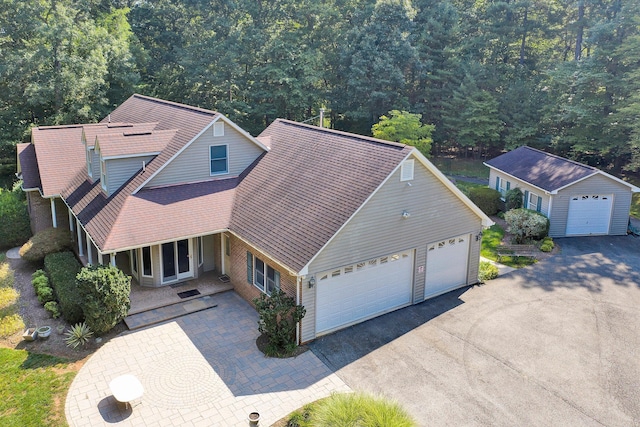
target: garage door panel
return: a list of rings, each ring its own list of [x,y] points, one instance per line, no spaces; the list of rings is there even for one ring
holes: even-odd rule
[[[362,263],[355,264],[338,270],[318,275],[316,301],[316,333],[333,330],[345,325],[352,324],[380,313],[411,303],[413,283],[413,250],[392,256],[382,257]]]
[[[572,196],[569,203],[569,207],[567,219],[566,235],[608,234],[611,216],[612,201],[613,195],[604,195],[584,194]]]
[[[425,286],[425,298],[440,294],[466,284],[467,280],[470,235],[462,235],[454,238],[442,240],[428,245],[427,250],[427,263]]]

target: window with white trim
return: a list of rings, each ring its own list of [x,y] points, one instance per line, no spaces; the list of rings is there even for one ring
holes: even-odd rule
[[[134,249],[130,251],[131,255],[131,267],[133,275],[137,278],[138,276],[138,249]]]
[[[247,251],[247,280],[263,292],[269,295],[275,290],[280,288],[280,273],[266,263],[261,259],[253,255],[251,252]]]
[[[225,143],[225,145],[216,145],[210,146],[210,175],[217,175],[224,174],[228,173],[228,147]]]
[[[151,247],[147,246],[142,248],[142,277],[153,277],[152,270]]]
[[[408,159],[403,162],[401,166],[401,181],[409,181],[414,179],[414,159]]]
[[[90,177],[93,178],[92,163],[92,157],[91,150],[87,148],[86,153],[87,170],[89,178]]]
[[[107,183],[106,164],[105,162],[102,158],[100,161],[100,175],[101,185],[103,189],[103,190],[108,191],[107,188]]]
[[[540,211],[538,208],[540,204],[540,197],[534,193],[533,192],[529,192],[527,208],[533,210]]]

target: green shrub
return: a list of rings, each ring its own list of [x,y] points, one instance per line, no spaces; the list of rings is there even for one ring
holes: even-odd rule
[[[554,248],[554,243],[551,237],[545,237],[542,241],[540,245],[540,250],[543,252],[551,252]]]
[[[258,328],[259,332],[265,335],[269,341],[265,352],[268,356],[280,356],[289,354],[293,352],[296,346],[296,325],[304,316],[307,310],[301,305],[296,305],[294,299],[286,294],[281,290],[277,289],[270,296],[263,294],[253,300],[259,315]]]
[[[19,314],[15,313],[15,314],[8,315],[0,319],[0,337],[7,337],[25,329],[25,325],[22,318]]]
[[[54,293],[52,288],[47,286],[42,286],[36,289],[36,291],[37,297],[39,302],[44,305],[46,303],[55,300]]]
[[[7,262],[0,262],[0,288],[13,287],[14,283],[14,273]]]
[[[38,269],[31,275],[32,281],[37,278],[42,277],[47,277],[45,271],[41,269]]]
[[[540,213],[532,210],[520,208],[508,211],[505,215],[505,220],[509,226],[508,231],[514,235],[515,243],[521,244],[529,240],[538,240],[543,239],[547,235],[549,228],[549,221],[547,217]]]
[[[82,309],[86,324],[98,335],[104,334],[110,330],[127,315],[130,305],[131,277],[127,276],[119,268],[109,265],[83,267],[76,279],[78,290],[82,296]]]
[[[15,289],[11,288],[0,288],[0,317],[6,316],[15,312],[15,305],[19,297],[19,293]]]
[[[36,291],[37,293],[37,289],[43,287],[49,287],[49,280],[47,276],[38,276],[32,279],[32,284]]]
[[[55,301],[49,301],[44,304],[44,306],[45,310],[49,312],[52,316],[55,319],[59,318],[61,314],[59,306],[57,302]]]
[[[518,209],[523,207],[523,194],[521,190],[517,187],[511,189],[506,192],[505,197],[505,206],[507,211],[514,209]]]
[[[477,188],[472,188],[469,193],[470,200],[474,203],[487,215],[494,215],[498,212],[500,203],[500,192],[488,187],[479,187]]]
[[[76,286],[76,276],[81,267],[74,254],[70,252],[61,252],[47,255],[44,260],[45,269],[50,277],[51,284],[57,296],[61,312],[64,319],[71,324],[79,322],[83,320],[83,312],[80,304],[81,298]]]
[[[22,190],[18,186],[18,191],[11,191],[0,188],[0,247],[5,248],[10,248],[22,244],[30,238],[31,232],[27,207]]]
[[[499,271],[498,267],[491,263],[486,261],[481,261],[479,267],[478,281],[481,283],[485,283],[486,281],[494,279],[498,277]]]
[[[19,252],[21,257],[30,262],[40,262],[49,254],[60,252],[71,249],[72,245],[71,238],[69,230],[58,228],[48,228],[37,233],[22,246]]]
[[[370,427],[413,427],[417,425],[411,417],[398,403],[382,398],[374,397],[361,392],[344,394],[334,394],[318,403],[311,413],[312,426],[318,427],[353,426]]]
[[[93,335],[93,333],[89,327],[84,323],[78,323],[71,327],[65,334],[66,336],[65,341],[69,347],[76,348],[79,346],[84,346],[89,340]]]

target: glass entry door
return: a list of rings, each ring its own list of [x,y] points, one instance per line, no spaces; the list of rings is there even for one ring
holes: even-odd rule
[[[193,277],[193,267],[190,247],[190,243],[188,239],[184,239],[176,242],[165,243],[161,245],[162,263],[163,274],[162,279],[163,283],[169,282],[189,277]]]

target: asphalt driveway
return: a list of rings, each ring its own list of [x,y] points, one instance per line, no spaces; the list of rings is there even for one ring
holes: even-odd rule
[[[556,240],[562,249],[561,253],[544,262],[513,272],[481,286],[465,288],[356,326],[318,340],[312,344],[312,351],[352,388],[380,393],[398,400],[425,426],[640,426],[640,237],[592,237]]]

